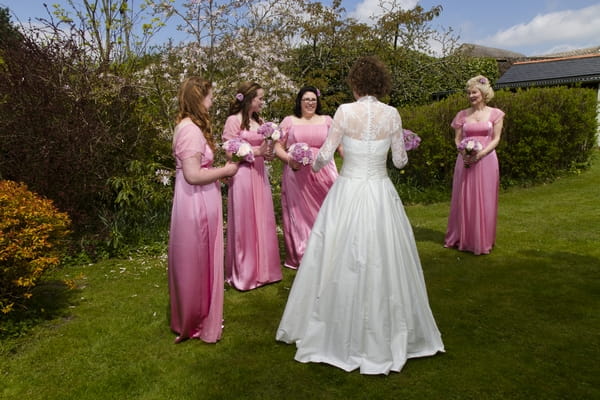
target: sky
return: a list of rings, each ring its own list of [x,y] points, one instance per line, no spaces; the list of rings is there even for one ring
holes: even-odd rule
[[[600,46],[600,0],[497,0],[493,1],[477,0],[395,0],[402,8],[411,9],[418,4],[426,10],[440,4],[443,9],[441,15],[432,21],[431,25],[439,30],[451,28],[458,37],[460,43],[470,43],[513,51],[528,56],[535,56],[591,47]],[[30,19],[48,16],[43,6],[44,1],[26,0],[0,0],[0,6],[9,8],[13,16],[12,21],[26,22]],[[381,1],[388,2],[393,0],[342,0],[342,5],[350,16],[368,24],[370,15],[380,13],[379,5]],[[178,34],[173,26],[172,31],[164,31],[163,35],[177,38]],[[63,0],[48,0],[46,4],[67,3]],[[329,0],[322,3],[330,4]]]

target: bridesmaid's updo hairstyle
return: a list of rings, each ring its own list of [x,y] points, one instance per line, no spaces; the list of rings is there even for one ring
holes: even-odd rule
[[[241,112],[242,119],[241,128],[249,131],[250,123],[250,118],[251,118],[260,124],[261,122],[259,114],[255,112],[249,115],[250,108],[252,101],[257,95],[258,90],[263,89],[257,82],[244,82],[239,86],[233,99],[230,103],[229,110],[229,115],[234,115]]]
[[[494,96],[494,91],[490,84],[489,79],[482,75],[478,75],[469,79],[466,84],[466,90],[477,89],[482,93],[485,103],[488,103]]]
[[[347,78],[347,82],[351,89],[359,96],[371,95],[380,98],[388,94],[391,89],[391,75],[386,65],[375,56],[366,56],[358,59],[350,70]]]
[[[184,80],[179,90],[178,99],[179,112],[176,121],[178,123],[185,118],[190,118],[201,130],[207,142],[213,151],[215,151],[215,142],[212,133],[212,127],[209,112],[203,104],[205,97],[209,95],[213,86],[211,82],[195,75]]]
[[[302,116],[302,112],[301,107],[302,99],[305,93],[310,92],[314,93],[316,97],[317,101],[316,105],[315,114],[321,115],[321,110],[320,93],[318,89],[312,86],[305,86],[301,88],[297,95],[295,104],[294,115],[299,118],[303,117]]]

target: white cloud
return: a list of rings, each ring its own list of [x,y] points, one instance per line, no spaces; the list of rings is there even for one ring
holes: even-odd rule
[[[382,14],[382,10],[381,3],[383,3],[384,7],[389,10],[394,4],[396,9],[400,8],[404,10],[409,10],[414,8],[418,4],[419,0],[364,0],[357,4],[355,10],[349,13],[349,16],[354,18],[363,23],[373,23],[371,18],[373,15],[378,16]]]
[[[481,41],[482,44],[506,48],[537,45],[548,43],[565,43],[561,46],[569,47],[568,42],[596,42],[597,46],[600,36],[600,4],[576,10],[568,10],[535,16],[530,22],[513,26]]]

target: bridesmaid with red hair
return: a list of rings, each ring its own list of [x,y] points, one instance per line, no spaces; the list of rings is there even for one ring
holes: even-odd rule
[[[223,297],[224,293],[223,270],[224,249],[222,203],[219,179],[235,175],[239,164],[230,162],[218,168],[212,166],[215,148],[208,111],[212,104],[212,83],[199,77],[190,77],[183,82],[178,94],[179,108],[173,140],[173,154],[176,161],[176,173],[168,252],[168,269],[171,319],[170,324],[172,330],[177,334],[176,344],[191,337],[210,343],[217,342],[221,337],[223,322]]]

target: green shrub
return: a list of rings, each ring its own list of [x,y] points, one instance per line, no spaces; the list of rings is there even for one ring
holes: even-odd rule
[[[501,173],[501,184],[505,187],[513,185],[524,185],[551,181],[564,172],[588,168],[595,147],[596,123],[596,91],[591,89],[557,87],[553,88],[535,88],[513,92],[499,90],[490,105],[501,109],[506,113],[502,137],[497,150]],[[404,127],[418,133],[422,139],[421,146],[409,152],[409,163],[404,170],[398,170],[390,167],[390,177],[403,194],[402,187],[408,185],[416,189],[407,197],[409,202],[425,202],[438,200],[440,192],[449,192],[456,158],[453,130],[450,123],[458,111],[468,107],[464,94],[455,94],[445,99],[429,105],[400,108]]]
[[[23,306],[27,299],[31,298],[33,289],[45,272],[59,264],[64,248],[65,240],[69,232],[70,219],[67,214],[59,212],[54,206],[51,200],[43,198],[28,190],[24,184],[3,180],[0,185],[0,313],[7,314],[18,308]]]
[[[503,136],[498,148],[502,177],[507,180],[523,183],[534,183],[550,181],[566,171],[577,170],[588,167],[595,143],[596,127],[596,91],[591,89],[558,87],[521,90],[516,92],[500,91],[495,98],[496,105],[506,112]]]
[[[125,252],[132,248],[136,248],[158,242],[166,243],[168,236],[168,232],[173,194],[173,171],[157,163],[135,160],[130,162],[124,174],[110,178],[108,183],[114,194],[114,209],[100,217],[109,231],[109,250],[112,254]]]
[[[159,107],[154,104],[155,98],[146,96],[147,88],[128,75],[102,73],[87,51],[77,47],[74,40],[56,39],[42,45],[35,37],[23,36],[18,40],[8,41],[0,40],[0,54],[4,62],[0,66],[0,178],[24,183],[33,191],[52,200],[58,208],[68,213],[72,221],[73,245],[86,247],[72,250],[76,253],[82,251],[95,258],[107,253],[105,243],[112,239],[99,215],[111,221],[121,218],[110,214],[119,211],[115,204],[116,194],[107,183],[110,178],[122,176],[133,159],[144,163],[170,161],[170,142],[161,136],[163,129],[157,116]]]

